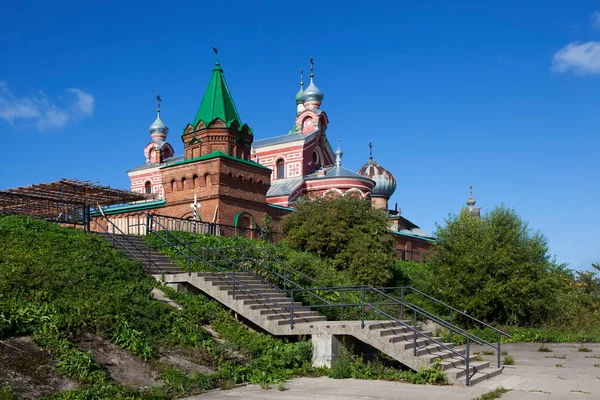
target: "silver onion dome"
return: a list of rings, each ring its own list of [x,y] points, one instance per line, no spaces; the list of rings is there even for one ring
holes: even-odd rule
[[[169,129],[165,124],[160,117],[160,113],[159,113],[156,119],[150,127],[149,130],[150,134],[160,134],[167,135],[169,131]]]
[[[312,76],[311,80],[309,85],[304,91],[301,97],[302,103],[313,102],[322,103],[324,96],[323,92],[318,89],[314,83]]]

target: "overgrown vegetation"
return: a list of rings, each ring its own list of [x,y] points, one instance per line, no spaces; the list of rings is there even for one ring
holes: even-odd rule
[[[389,283],[392,277],[391,270],[395,262],[395,241],[387,226],[388,221],[385,212],[371,207],[370,203],[354,196],[338,196],[331,198],[305,199],[295,204],[295,212],[285,216],[282,222],[282,230],[286,237],[285,241],[294,249],[310,252],[320,257],[329,270],[349,272],[354,279],[361,283],[377,286],[383,286]]]
[[[343,348],[339,359],[333,367],[327,371],[327,376],[334,379],[344,379],[348,378],[361,379],[380,379],[410,382],[416,384],[448,384],[447,376],[440,370],[439,365],[441,360],[437,360],[428,368],[421,367],[417,373],[411,370],[401,370],[387,367],[380,362],[370,362],[364,363],[361,357],[352,353],[351,349]]]
[[[58,370],[84,384],[80,390],[56,394],[56,399],[119,398],[171,398],[212,388],[221,381],[225,387],[228,382],[279,382],[310,370],[310,342],[290,343],[247,330],[216,302],[203,297],[170,292],[175,299],[186,306],[181,312],[151,298],[150,290],[158,284],[143,271],[139,264],[130,260],[99,238],[81,231],[23,217],[0,217],[0,312],[0,338],[20,335],[33,334],[37,343],[48,350],[56,360]],[[205,354],[205,361],[218,369],[215,377],[197,373],[185,374],[173,367],[165,367],[160,375],[164,384],[144,391],[123,387],[112,380],[103,367],[92,359],[90,352],[82,352],[73,345],[73,339],[86,332],[99,334],[143,360],[155,359],[162,348],[193,348],[198,354]],[[210,323],[224,341],[216,342],[201,326]],[[3,396],[8,396],[9,390],[3,388]]]
[[[541,232],[533,232],[514,210],[499,206],[479,219],[464,211],[457,215],[451,215],[443,226],[439,226],[435,235],[437,239],[427,263],[398,262],[394,270],[394,275],[401,283],[411,285],[477,318],[499,327],[514,337],[513,342],[563,342],[600,341],[600,333],[597,328],[600,324],[600,278],[594,270],[577,272],[568,269],[566,265],[557,264],[549,254],[547,240]],[[464,324],[472,333],[495,342],[498,337],[491,329],[479,329],[468,321],[455,316],[455,321]],[[419,299],[409,299],[423,307],[436,310],[438,314],[448,317],[448,310],[431,303],[418,303]],[[591,266],[596,271],[600,271],[598,263]],[[462,337],[455,336],[459,344]]]

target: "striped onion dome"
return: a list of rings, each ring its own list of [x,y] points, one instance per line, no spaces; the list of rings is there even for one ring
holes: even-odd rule
[[[391,173],[376,162],[371,156],[365,165],[357,171],[357,173],[376,182],[376,184],[372,191],[372,197],[384,197],[389,199],[395,191],[396,187],[396,181],[394,177]]]

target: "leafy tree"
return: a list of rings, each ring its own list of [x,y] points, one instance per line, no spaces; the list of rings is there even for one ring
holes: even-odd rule
[[[346,270],[356,277],[357,282],[375,285],[384,285],[391,277],[391,267],[395,261],[395,241],[388,228],[385,212],[372,208],[370,202],[351,196],[341,196],[332,198],[305,199],[297,203],[295,207],[296,211],[283,218],[282,229],[288,243],[293,248],[314,253],[326,261],[327,266],[339,271]]]
[[[463,210],[459,215],[451,215],[444,226],[438,226],[436,234],[437,240],[430,258],[431,280],[424,285],[431,294],[478,318],[491,322],[515,324],[534,324],[550,318],[553,314],[558,294],[564,285],[563,281],[566,276],[564,266],[556,264],[549,255],[547,240],[542,233],[532,231],[513,209],[499,206],[480,219]]]
[[[266,213],[264,213],[262,220],[261,235],[261,239],[264,240],[270,240],[272,235],[272,229],[273,225],[271,216]]]

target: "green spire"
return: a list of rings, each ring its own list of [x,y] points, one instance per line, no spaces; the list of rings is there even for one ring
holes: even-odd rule
[[[222,70],[218,61],[217,61],[210,81],[205,93],[201,104],[196,115],[193,125],[195,127],[201,120],[207,126],[214,120],[218,118],[225,122],[227,127],[230,127],[233,122],[236,121],[240,129],[243,126],[224,78]]]

